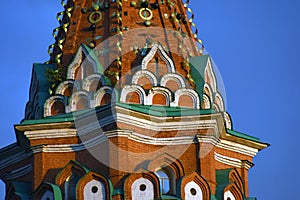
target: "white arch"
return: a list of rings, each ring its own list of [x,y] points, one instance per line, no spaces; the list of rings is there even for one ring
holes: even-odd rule
[[[80,89],[80,85],[77,81],[73,80],[68,80],[61,82],[57,88],[55,94],[59,94],[64,95],[65,90],[69,87],[72,86],[73,86],[73,91],[81,90]]]
[[[212,66],[210,59],[209,58],[205,69],[204,74],[205,83],[208,83],[211,87],[213,92],[216,92],[217,90],[217,85],[216,78],[213,71]]]
[[[132,78],[132,84],[136,84],[136,85],[138,84],[138,80],[143,77],[145,77],[149,79],[149,80],[152,84],[152,86],[157,86],[157,84],[158,82],[156,77],[151,71],[143,69],[144,70],[140,70],[135,73]]]
[[[175,93],[175,99],[172,106],[176,107],[179,106],[179,100],[182,95],[186,95],[192,98],[193,102],[194,105],[192,106],[196,109],[200,109],[200,101],[198,93],[192,89],[180,88],[182,89],[177,90]]]
[[[78,101],[82,98],[86,99],[87,100],[89,104],[88,103],[88,107],[90,107],[90,102],[91,98],[89,93],[87,91],[81,90],[82,91],[77,91],[74,93],[72,95],[70,99],[70,108],[71,112],[76,111]]]
[[[168,81],[171,80],[176,81],[179,87],[180,88],[185,88],[186,86],[186,84],[183,77],[181,75],[174,73],[170,73],[166,74],[161,78],[160,85],[165,87]]]
[[[172,94],[170,90],[166,88],[160,87],[153,87],[149,92],[149,93],[144,103],[146,105],[152,105],[153,99],[153,97],[157,94],[163,94],[161,95],[165,96],[166,100],[166,106],[170,106]]]
[[[232,129],[232,121],[230,115],[226,112],[222,113],[224,114],[224,118],[226,127],[228,129]]]
[[[87,61],[91,62],[95,73],[97,72],[97,65],[95,61],[94,61],[86,50],[80,46],[78,50],[72,63],[68,66],[67,79],[76,79],[75,74],[77,69],[84,64],[85,61]],[[86,57],[83,61],[83,53]]]
[[[229,198],[231,200],[235,200],[235,198],[231,191],[226,191],[224,194],[224,200],[227,200]]]
[[[97,74],[93,74],[87,77],[86,78],[83,83],[83,87],[82,85],[83,90],[89,91],[92,83],[95,81],[96,81],[100,82],[102,86],[106,85],[106,82],[104,77],[100,74],[96,73]]]
[[[211,102],[209,97],[207,96],[209,95],[203,94],[202,99],[202,109],[211,109]]]
[[[196,182],[192,181],[188,183],[187,183],[184,188],[185,194],[185,200],[203,200],[203,195],[202,191],[200,187]]]
[[[116,102],[116,98],[115,94],[113,90],[114,89],[108,86],[103,86],[105,87],[101,87],[94,95],[95,102],[96,104],[95,106],[101,106],[96,103],[98,102],[102,102],[101,101],[105,94],[110,94],[111,96],[111,100],[112,104],[114,102]]]
[[[211,102],[213,101],[213,94],[211,86],[207,83],[204,83],[203,92],[204,93],[208,96]],[[208,92],[207,94],[205,91],[206,89]]]
[[[140,104],[144,104],[145,98],[146,98],[146,94],[144,90],[141,86],[137,85],[126,85],[122,90],[120,97],[120,102],[125,103],[127,103],[126,100],[127,95],[132,92],[137,92],[139,94],[140,100]]]
[[[83,197],[84,195],[84,200],[105,200],[106,198],[105,187],[104,183],[101,182],[96,180],[93,180],[89,182],[84,186],[84,192]]]
[[[220,111],[225,111],[223,99],[220,93],[216,93],[214,99],[214,103],[219,106]]]
[[[131,187],[132,193],[132,200],[150,200],[154,199],[154,188],[153,183],[149,180],[144,178],[140,178],[136,180],[135,180],[132,185]]]
[[[51,96],[51,97],[47,99],[44,105],[44,117],[47,117],[52,115],[51,112],[52,107],[53,105],[56,101],[60,101],[60,102],[64,103],[64,105],[66,105],[65,102],[65,100],[63,96],[59,95],[54,95],[56,96]]]
[[[163,48],[159,43],[155,43],[148,54],[143,58],[142,63],[142,69],[147,69],[147,66],[150,61],[151,60],[152,60],[157,51],[162,59],[163,59],[166,64],[168,68],[168,72],[171,73],[175,73],[175,68],[174,64],[172,60],[167,54]]]

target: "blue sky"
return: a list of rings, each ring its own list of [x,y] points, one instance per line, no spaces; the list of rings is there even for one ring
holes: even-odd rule
[[[239,131],[258,137],[272,145],[267,149],[260,152],[254,160],[255,165],[250,171],[250,194],[261,200],[269,200],[294,199],[298,190],[298,182],[300,176],[297,172],[300,159],[300,151],[298,147],[300,117],[299,113],[300,93],[300,58],[299,54],[300,42],[300,0],[263,0],[226,0],[190,0],[195,13],[195,20],[199,31],[199,35],[220,71],[226,88],[227,104],[227,110],[232,116],[234,128]],[[3,1],[0,16],[1,71],[2,77],[0,81],[2,97],[0,107],[0,148],[6,146],[15,141],[13,126],[23,118],[28,95],[32,65],[35,62],[43,62],[48,59],[47,48],[53,41],[51,34],[53,29],[58,24],[55,18],[57,12],[61,10],[60,1],[46,0],[13,0],[9,1]],[[4,198],[4,188],[0,183],[0,199]]]

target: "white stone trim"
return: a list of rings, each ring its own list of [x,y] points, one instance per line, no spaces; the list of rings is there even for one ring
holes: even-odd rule
[[[180,88],[182,89],[178,89],[175,93],[175,99],[173,104],[171,105],[175,107],[179,106],[179,100],[182,95],[186,95],[192,98],[193,102],[193,107],[196,109],[200,109],[200,101],[198,93],[192,89]]]
[[[126,100],[127,95],[132,92],[137,92],[139,94],[140,100],[140,104],[144,104],[144,101],[146,97],[146,94],[144,90],[141,86],[137,85],[126,85],[122,90],[120,97],[120,102],[125,103],[127,103]]]
[[[230,115],[226,112],[223,113],[224,117],[225,123],[227,129],[231,129],[232,131],[232,123]]]
[[[243,168],[244,167],[248,170],[253,166],[251,165],[246,165],[242,160],[226,156],[219,154],[215,152],[214,155],[215,153],[215,160],[221,163],[235,167],[239,168]]]
[[[179,87],[179,89],[182,88],[186,88],[186,84],[183,77],[181,75],[173,73],[170,73],[166,74],[161,78],[160,83],[161,86],[166,87],[167,82],[171,80],[175,81],[175,83],[176,81]]]
[[[211,87],[208,83],[204,83],[203,92],[205,94],[209,97],[211,103],[212,101],[213,103],[213,95]],[[207,89],[208,93],[209,94],[205,93],[205,89]]]
[[[221,139],[217,146],[217,147],[228,150],[232,151],[246,155],[253,157],[257,155],[258,151],[259,150],[245,145],[239,144],[235,142],[228,141],[223,139]]]
[[[79,99],[84,98],[88,101],[89,105],[88,104],[89,109],[91,106],[91,102],[90,102],[92,98],[91,97],[91,96],[87,91],[83,90],[79,91],[77,91],[73,93],[70,99],[70,105],[69,103],[70,109],[71,112],[76,111],[77,104],[79,100]]]
[[[135,73],[132,78],[132,84],[138,85],[138,80],[143,77],[148,78],[154,88],[154,86],[157,86],[158,82],[156,77],[151,71],[147,70],[143,69],[145,70],[140,70]]]
[[[227,200],[227,198],[230,198],[230,200],[235,200],[235,198],[231,191],[226,191],[224,194],[224,200]]]
[[[133,182],[131,186],[132,196],[132,200],[153,200],[154,198],[154,187],[153,183],[149,180],[144,178],[139,178]],[[146,187],[146,189],[145,191],[141,191],[140,189],[140,185],[142,185],[143,183]]]
[[[101,102],[101,101],[105,94],[110,94],[111,96],[111,103],[112,103],[116,102],[116,98],[113,88],[112,88],[109,86],[103,86],[105,87],[101,87],[94,95],[95,102],[95,106],[93,107],[99,106],[101,106],[97,104],[97,102]]]
[[[149,93],[147,97],[145,102],[143,103],[146,105],[152,105],[153,99],[153,97],[157,94],[161,94],[165,97],[166,101],[166,105],[164,106],[170,106],[172,94],[170,90],[166,88],[160,87],[153,87],[153,88],[149,90]]]
[[[73,86],[73,91],[81,90],[80,89],[80,85],[77,81],[73,80],[67,80],[62,82],[61,82],[57,88],[55,94],[65,95],[64,94],[65,90],[70,86]]]
[[[89,182],[84,186],[83,193],[83,195],[85,200],[105,200],[106,198],[106,193],[104,183],[101,182],[96,180],[93,180]],[[92,190],[93,187],[97,187],[97,192],[93,193]]]
[[[207,94],[203,94],[202,99],[202,109],[211,109],[211,103],[210,99]]]
[[[190,182],[189,182],[185,185],[184,189],[185,193],[185,198],[183,199],[188,200],[203,200],[203,194],[201,188],[196,182],[192,181]],[[191,194],[191,189],[193,189],[197,192],[196,193],[195,195]]]
[[[212,64],[209,58],[204,72],[204,78],[205,82],[209,84],[211,87],[213,92],[217,92],[217,85],[216,78],[213,71],[212,66]]]
[[[217,107],[219,108],[221,112],[225,111],[224,102],[222,97],[220,93],[216,93],[214,99],[214,103],[219,106]]]
[[[106,85],[105,78],[100,74],[97,73],[93,74],[85,78],[85,80],[83,82],[83,87],[82,85],[83,90],[90,91],[91,84],[95,81],[97,81],[101,83],[101,87],[105,86]],[[96,91],[92,91],[90,92],[94,92]]]
[[[152,60],[157,51],[162,59],[163,59],[166,64],[168,68],[168,72],[171,73],[175,73],[175,68],[174,64],[172,60],[167,54],[163,48],[159,43],[155,43],[148,54],[143,58],[142,63],[142,69],[147,69],[147,67],[148,63]]]
[[[51,112],[52,107],[53,105],[56,101],[60,101],[66,105],[65,99],[64,96],[58,95],[54,95],[56,96],[51,96],[51,97],[47,99],[44,105],[44,117],[47,117],[52,115]]]

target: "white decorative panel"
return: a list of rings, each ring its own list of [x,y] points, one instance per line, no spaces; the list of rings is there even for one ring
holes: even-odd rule
[[[224,194],[224,200],[235,200],[235,199],[234,195],[229,191],[226,191]]]
[[[202,190],[201,189],[199,185],[193,181],[188,183],[187,183],[184,189],[185,193],[185,200],[202,200],[203,198]]]
[[[93,180],[91,181],[85,185],[84,190],[84,199],[87,200],[104,200],[106,195],[105,192],[105,187],[104,183],[101,182],[96,180]]]
[[[152,183],[152,182],[147,179],[143,178],[139,178],[141,179],[138,179],[133,183],[131,187],[132,193],[132,200],[150,200],[154,199],[154,187]]]

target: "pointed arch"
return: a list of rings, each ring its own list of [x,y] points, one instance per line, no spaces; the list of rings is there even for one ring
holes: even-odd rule
[[[112,192],[111,192],[113,188],[111,182],[105,177],[101,175],[94,172],[90,171],[82,177],[79,181],[77,185],[77,192],[76,190],[77,195],[76,196],[78,200],[83,200],[94,199],[96,198],[100,200],[107,200],[111,199]]]
[[[206,66],[206,67],[204,71],[204,75],[205,83],[208,83],[211,87],[213,92],[216,92],[217,90],[217,84],[215,75],[213,71],[212,64],[210,59],[209,58]]]
[[[147,66],[151,59],[152,60],[154,56],[157,52],[159,52],[158,53],[162,59],[166,64],[168,68],[168,72],[171,73],[175,73],[175,67],[173,62],[171,58],[169,57],[164,49],[161,44],[157,42],[158,43],[155,43],[148,54],[143,58],[142,63],[142,69],[147,69]]]
[[[136,199],[134,200],[142,199],[149,200],[154,199],[158,199],[160,196],[159,180],[153,172],[143,172],[139,173],[136,173],[132,174],[128,177],[126,179],[124,183],[124,199]]]
[[[213,94],[211,86],[207,83],[205,83],[203,89],[203,94],[206,94],[209,98],[211,103],[213,100]]]
[[[231,199],[229,200],[243,200],[244,198],[243,199],[243,194],[236,184],[237,183],[233,183],[229,185],[224,189],[224,195],[223,195],[226,200],[229,198]]]
[[[231,129],[232,130],[233,129],[232,124],[231,116],[226,112],[223,113],[224,117],[225,124],[227,129]]]
[[[196,171],[192,173],[183,177],[180,181],[180,195],[181,199],[192,200],[210,200],[210,196],[211,194],[209,185],[205,179]]]
[[[62,199],[62,195],[61,190],[57,185],[51,183],[43,182],[37,189],[34,193],[34,199],[48,200],[60,200]]]

